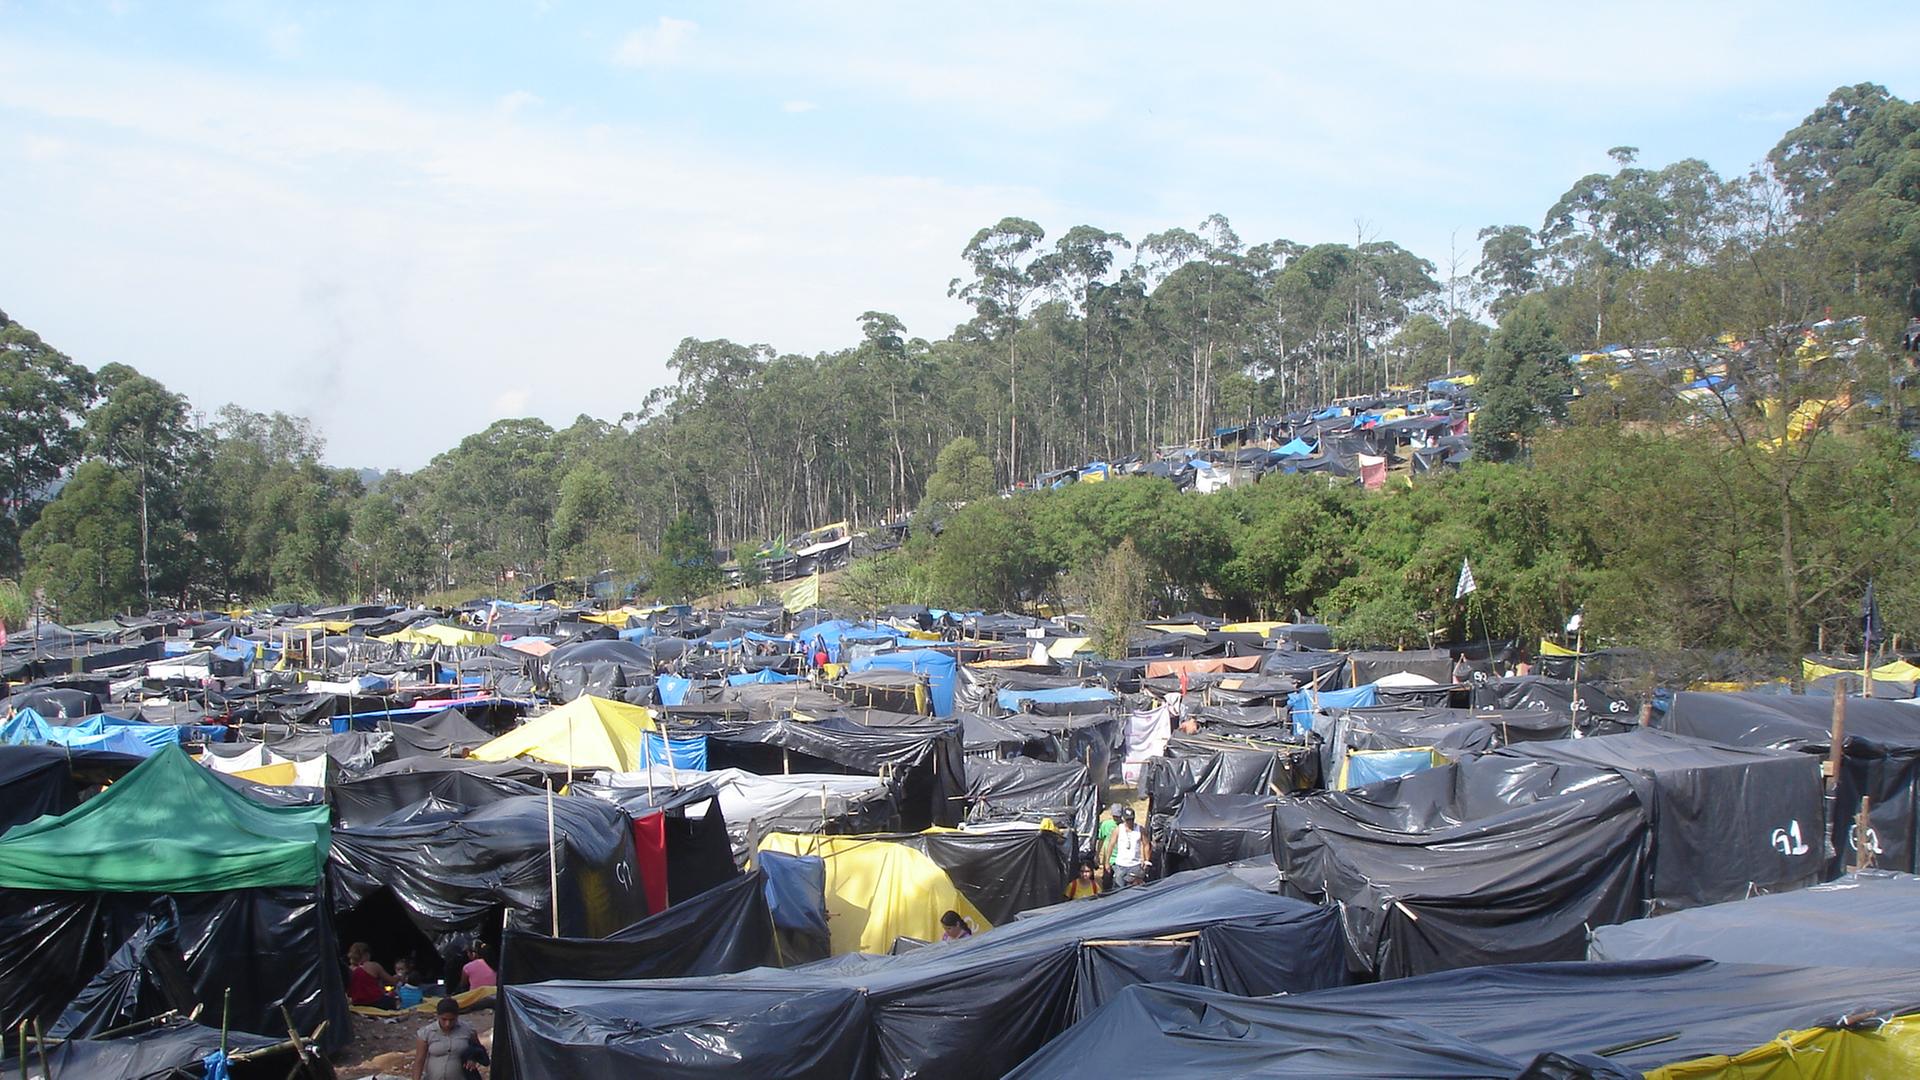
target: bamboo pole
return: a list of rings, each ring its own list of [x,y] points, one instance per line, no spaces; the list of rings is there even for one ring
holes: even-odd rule
[[[547,790],[547,839],[549,851],[549,875],[550,893],[549,900],[551,935],[559,938],[558,913],[557,856],[555,845],[554,797],[550,785]]]

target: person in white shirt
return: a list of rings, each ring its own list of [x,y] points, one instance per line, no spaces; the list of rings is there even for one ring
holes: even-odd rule
[[[1147,868],[1151,865],[1151,843],[1145,831],[1137,825],[1135,809],[1128,807],[1123,810],[1120,822],[1109,836],[1102,853],[1103,861],[1110,867],[1116,887],[1126,887],[1146,882]]]

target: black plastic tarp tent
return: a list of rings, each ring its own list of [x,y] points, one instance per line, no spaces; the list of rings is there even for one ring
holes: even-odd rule
[[[1807,755],[1761,748],[1722,746],[1653,729],[1637,728],[1621,734],[1525,744],[1500,751],[1497,757],[1542,760],[1607,768],[1633,783],[1651,814],[1654,831],[1650,889],[1656,910],[1674,910],[1806,886],[1819,880],[1825,860],[1819,837],[1823,812],[1823,790],[1818,761]]]
[[[1702,956],[1725,962],[1884,968],[1920,969],[1920,878],[1894,872],[1868,870],[1802,890],[1761,896],[1595,929],[1587,953],[1593,960],[1625,960],[1680,956]]]
[[[1388,979],[1476,964],[1576,959],[1584,955],[1587,928],[1642,915],[1650,837],[1647,814],[1631,783],[1616,773],[1586,766],[1484,757],[1346,791],[1284,800],[1275,808],[1274,855],[1288,893],[1338,904],[1355,968]]]
[[[509,798],[541,795],[541,789],[515,779],[467,771],[452,770],[355,777],[330,784],[326,794],[334,809],[336,827],[356,827],[373,825],[406,808],[431,798],[449,804],[477,807]]]
[[[765,890],[765,875],[754,871],[603,937],[553,937],[511,929],[503,937],[499,975],[503,985],[560,979],[597,981],[665,978],[724,974],[764,966],[780,966],[781,959]]]
[[[1170,739],[1162,755],[1148,760],[1144,782],[1154,815],[1176,814],[1183,800],[1193,794],[1271,794],[1305,790],[1316,785],[1320,777],[1318,752],[1302,745],[1207,734],[1192,735],[1176,734]]]
[[[335,911],[351,910],[383,887],[390,890],[418,927],[444,944],[451,934],[473,932],[495,908],[504,908],[506,928],[551,933],[556,905],[558,931],[565,936],[604,936],[647,915],[628,814],[604,800],[570,797],[513,797],[472,809],[429,799],[373,825],[335,828],[329,867]],[[553,896],[549,863],[549,807],[552,823],[559,892]]]
[[[1545,710],[1565,718],[1569,727],[1561,735],[1570,735],[1576,725],[1582,734],[1600,734],[1617,733],[1638,722],[1639,704],[1635,699],[1600,682],[1585,680],[1577,683],[1531,675],[1507,678],[1476,685],[1472,694],[1475,708],[1510,710]]]
[[[1484,967],[1255,1001],[1187,987],[1135,987],[1009,1075],[1024,1080],[1102,1075],[1316,1077],[1587,1077],[1624,1080],[1664,1066],[1747,1051],[1775,1040],[1781,1032],[1835,1026],[1845,1017],[1903,1015],[1920,1008],[1920,971],[1724,964],[1698,958],[1622,963],[1550,963]],[[1558,1066],[1525,1071],[1549,1053],[1559,1058]]]
[[[709,766],[716,769],[732,767],[769,775],[790,772],[848,772],[888,777],[905,829],[958,824],[963,810],[966,782],[960,724],[945,722],[868,726],[840,717],[830,717],[815,722],[784,719],[738,725],[723,722],[687,726],[686,734],[706,732],[709,740]],[[674,725],[673,734],[683,734],[681,725]]]
[[[1271,837],[1273,810],[1279,799],[1271,795],[1222,795],[1199,793],[1185,798],[1178,813],[1169,819],[1162,848],[1165,872],[1172,873],[1269,856],[1272,850]]]
[[[77,1039],[50,1044],[43,1058],[37,1050],[30,1051],[26,1063],[12,1057],[0,1063],[0,1073],[10,1077],[25,1076],[33,1080],[83,1077],[89,1080],[199,1080],[206,1076],[202,1062],[224,1045],[230,1055],[271,1046],[286,1039],[231,1030],[226,1032],[181,1018],[148,1030],[104,1040]],[[293,1051],[231,1065],[232,1080],[283,1080],[290,1076],[321,1077],[320,1071],[289,1074],[289,1066],[298,1064]]]
[[[1344,981],[1334,912],[1261,892],[1221,870],[1211,869],[1098,901],[1062,904],[968,939],[925,947],[895,956],[849,956],[788,971],[765,969],[711,978],[609,983],[556,982],[504,988],[500,1021],[507,1029],[512,1058],[496,1057],[496,1077],[569,1076],[589,1080],[637,1075],[679,1077],[716,1075],[869,1077],[965,1078],[1001,1075],[1062,1031],[1079,1015],[1078,999],[1115,992],[1122,977],[1110,964],[1092,982],[1083,982],[1082,951],[1159,939],[1161,949],[1193,950],[1197,960],[1182,970],[1216,988],[1244,994],[1295,993]]]
[[[51,746],[0,746],[0,835],[15,825],[46,815],[63,814],[79,805],[83,787],[120,777],[139,764],[142,758],[114,752]]]
[[[1920,706],[1852,697],[1845,702],[1844,753],[1836,795],[1837,812],[1829,823],[1836,859],[1828,868],[1832,873],[1856,863],[1854,820],[1863,796],[1870,799],[1870,838],[1876,867],[1912,873],[1920,869],[1920,830],[1915,819],[1920,810]],[[1665,729],[1728,745],[1761,746],[1825,756],[1831,747],[1832,698],[1752,693],[1680,692],[1655,724]]]
[[[218,1011],[232,988],[231,1027],[268,1035],[285,1032],[284,1005],[304,1033],[327,1021],[329,1045],[345,1044],[348,1018],[339,953],[325,908],[328,817],[325,807],[266,806],[235,791],[174,746],[148,759],[107,791],[63,815],[15,827],[0,839],[0,1022],[11,1029],[27,1018],[51,1024],[129,941],[162,919],[172,924],[195,1002]]]
[[[1320,1078],[1420,1078],[1424,1080],[1512,1080],[1527,1064],[1417,1023],[1363,1015],[1349,1009],[1316,1007],[1292,998],[1247,998],[1201,987],[1181,985],[1133,985],[1006,1075],[1011,1080],[1076,1080],[1092,1076]]]
[[[1017,821],[1039,822],[1048,819],[1074,831],[1080,847],[1091,845],[1099,811],[1098,792],[1084,765],[1072,762],[998,761],[971,759],[966,764],[968,784],[966,821],[977,824]]]
[[[398,756],[429,756],[446,757],[470,750],[491,740],[493,736],[470,721],[459,710],[447,709],[415,722],[396,722],[391,725],[394,752]]]

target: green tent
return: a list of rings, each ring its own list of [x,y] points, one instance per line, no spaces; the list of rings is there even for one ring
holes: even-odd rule
[[[64,815],[44,817],[15,827],[0,838],[0,888],[81,892],[200,893],[275,886],[316,886],[323,874],[330,847],[330,812],[327,806],[270,806],[254,802],[196,763],[179,747],[170,745],[99,795]]]

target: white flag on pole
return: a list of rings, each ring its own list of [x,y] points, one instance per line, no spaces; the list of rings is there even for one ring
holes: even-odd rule
[[[1468,560],[1464,557],[1456,586],[1455,599],[1458,600],[1477,590],[1477,585]]]

